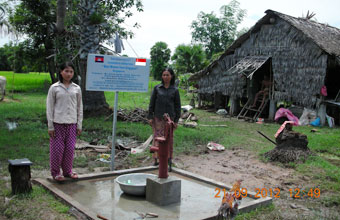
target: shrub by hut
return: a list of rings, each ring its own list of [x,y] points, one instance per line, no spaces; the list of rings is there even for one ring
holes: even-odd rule
[[[219,108],[219,103],[225,103],[225,100],[231,100],[230,110],[233,115],[238,113],[240,105],[244,104],[244,100],[253,100],[256,93],[260,88],[263,79],[266,74],[272,82],[269,94],[269,118],[273,119],[277,101],[284,101],[297,105],[321,110],[323,116],[321,121],[325,121],[326,105],[340,106],[336,99],[340,89],[340,29],[305,18],[297,18],[271,10],[266,10],[266,15],[262,18],[247,32],[234,41],[232,45],[216,60],[211,63],[204,69],[194,74],[190,79],[198,83],[198,91],[201,101],[208,100],[214,100],[215,106]],[[339,111],[330,106],[327,112],[339,122]],[[327,97],[322,97],[319,90],[325,85],[327,89]]]

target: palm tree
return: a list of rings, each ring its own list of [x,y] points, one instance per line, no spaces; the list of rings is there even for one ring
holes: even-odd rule
[[[142,4],[140,0],[112,0],[108,1],[96,0],[80,0],[77,7],[79,16],[77,28],[74,29],[74,34],[79,37],[79,46],[80,48],[77,54],[79,61],[79,71],[81,75],[81,85],[84,97],[84,112],[97,114],[101,112],[107,112],[109,109],[103,91],[86,91],[85,88],[87,64],[87,57],[89,53],[99,53],[100,44],[103,40],[112,38],[112,35],[121,31],[125,36],[129,35],[132,37],[132,33],[120,27],[120,24],[125,21],[121,16],[123,11],[126,18],[132,16],[132,12],[125,10],[135,5],[138,12],[142,11]],[[138,27],[137,22],[135,27]]]
[[[8,9],[8,5],[6,4],[2,5],[0,5],[0,33],[3,33],[9,37],[14,37],[18,38],[18,33],[15,29],[7,20]]]
[[[81,76],[81,84],[84,100],[84,112],[90,113],[93,112],[98,113],[98,111],[107,112],[109,106],[106,101],[105,97],[104,92],[100,91],[86,91],[85,88],[86,77],[87,61],[87,57],[89,53],[97,53],[100,45],[100,41],[99,34],[101,22],[93,19],[97,14],[98,9],[100,0],[81,0],[79,7],[79,14],[83,15],[80,19],[80,28],[76,30],[77,34],[80,38],[79,61],[79,69]]]
[[[67,8],[67,0],[58,0],[57,5],[57,21],[55,26],[57,47],[55,53],[59,61],[68,60],[72,59],[77,65],[78,73],[81,78],[80,85],[82,89],[84,106],[84,113],[94,113],[107,112],[109,106],[107,103],[103,92],[86,91],[85,89],[87,62],[87,57],[89,53],[97,53],[99,48],[100,39],[99,38],[99,34],[100,23],[93,22],[93,18],[98,10],[100,0],[81,0],[78,6],[79,10],[78,13],[80,14],[78,24],[78,28],[70,28],[70,30],[65,30],[65,25],[64,21],[66,16]],[[76,53],[75,57],[69,57],[70,53],[66,54],[58,52],[67,48],[75,48],[80,46],[78,53]],[[73,34],[79,37],[77,44],[77,46],[71,44],[75,43],[68,40],[69,35],[73,35]]]

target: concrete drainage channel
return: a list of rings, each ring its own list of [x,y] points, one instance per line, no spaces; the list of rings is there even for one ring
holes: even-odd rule
[[[91,219],[109,219],[113,220],[130,219],[145,219],[140,216],[146,213],[156,213],[159,219],[165,220],[170,219],[188,220],[209,219],[215,219],[222,200],[223,194],[223,189],[229,190],[231,186],[176,168],[169,174],[181,180],[181,202],[165,206],[159,206],[146,201],[145,197],[131,196],[123,193],[115,179],[117,177],[124,174],[133,173],[150,173],[157,174],[159,168],[152,166],[139,168],[106,172],[93,174],[80,175],[78,181],[67,181],[61,184],[57,183],[50,179],[34,179],[34,182],[40,184],[62,199],[68,204]],[[239,212],[247,212],[264,205],[269,205],[272,201],[272,197],[259,198],[255,198],[255,193],[248,191],[239,208]],[[218,193],[217,188],[221,190],[219,194],[220,198],[214,198]]]

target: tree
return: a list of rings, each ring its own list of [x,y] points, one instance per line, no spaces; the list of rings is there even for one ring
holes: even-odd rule
[[[3,33],[9,36],[9,37],[13,37],[13,36],[17,38],[18,36],[19,38],[18,33],[14,27],[8,22],[8,17],[10,14],[15,3],[13,4],[10,3],[12,2],[1,2],[0,5],[0,35]]]
[[[197,20],[193,21],[191,25],[192,33],[192,41],[200,43],[205,47],[206,54],[209,59],[216,53],[223,51],[234,41],[237,33],[237,25],[240,24],[246,14],[246,10],[240,9],[238,1],[232,0],[228,5],[224,5],[220,8],[220,12],[221,16],[217,17],[213,12],[209,13],[205,13],[201,11],[198,15]]]
[[[19,34],[14,26],[11,25],[9,21],[8,21],[12,11],[13,7],[15,7],[15,1],[14,4],[10,4],[13,2],[1,2],[0,5],[0,35],[5,35],[11,38],[15,38],[16,39],[16,43],[17,45],[17,40],[19,36]],[[15,66],[15,62],[19,62],[21,60],[17,60],[16,56],[18,45],[12,46],[14,45],[10,45],[11,49],[14,49],[10,51],[6,50],[9,47],[4,47],[5,50],[2,51],[2,53],[7,53],[6,56],[1,58],[2,63],[1,68],[7,69],[9,68],[10,70],[16,68],[14,67],[19,67],[19,69],[14,69],[21,71],[21,69],[19,65]],[[12,61],[9,60],[9,58],[12,58]],[[5,57],[6,61],[2,59],[4,59]]]
[[[44,58],[39,55],[44,51],[44,48],[36,48],[32,43],[31,38],[16,44],[12,42],[4,45],[0,50],[0,70],[8,70],[6,71],[12,70],[17,73],[25,73],[34,71],[39,72],[45,71],[45,65]]]
[[[248,27],[243,27],[241,30],[237,31],[236,38],[237,38],[246,33],[250,30],[249,29]]]
[[[168,64],[168,62],[170,59],[171,50],[169,49],[167,44],[164,42],[156,42],[154,46],[152,47],[150,52],[151,58],[151,75],[152,73],[154,79],[159,80],[161,80],[162,71]]]
[[[54,23],[56,19],[56,4],[55,0],[38,0],[40,1],[32,0],[25,0],[20,2],[15,8],[14,12],[9,18],[10,23],[14,26],[17,31],[26,35],[32,40],[33,47],[38,48],[45,48],[41,52],[40,56],[44,58],[44,64],[47,63],[48,69],[52,82],[56,82],[57,78],[55,74],[56,72],[56,62],[54,36]]]
[[[132,32],[125,30],[119,25],[124,22],[125,18],[132,16],[132,12],[128,9],[135,5],[137,10],[138,11],[142,11],[142,4],[140,0],[115,0],[111,1],[89,0],[81,0],[78,9],[78,14],[84,14],[88,16],[81,16],[76,19],[76,29],[73,30],[79,37],[80,47],[78,52],[79,56],[79,64],[82,81],[82,85],[84,97],[84,111],[98,113],[98,110],[102,110],[109,109],[105,99],[104,92],[97,92],[85,91],[86,71],[86,67],[87,55],[90,53],[97,53],[99,50],[100,43],[113,37],[111,36],[117,32],[124,36],[130,35],[132,37]],[[122,13],[125,17],[121,17]],[[138,27],[138,24],[134,25]]]
[[[58,0],[57,3],[57,14],[56,25],[56,29],[58,33],[62,33],[65,29],[65,25],[66,7],[67,7],[66,0]]]
[[[8,59],[12,54],[12,47],[7,44],[4,45],[4,46],[0,48],[0,71],[8,71],[12,70],[11,65],[11,64]]]
[[[192,73],[194,73],[206,67],[207,63],[206,56],[204,51],[201,45],[180,45],[176,47],[174,54],[171,58],[173,62],[174,69],[176,70],[177,74]]]
[[[88,113],[93,112],[98,113],[100,109],[107,109],[108,105],[103,92],[89,92],[85,91],[86,74],[86,61],[88,53],[99,53],[100,43],[109,39],[117,32],[124,37],[132,37],[134,33],[120,26],[126,20],[124,19],[133,15],[129,8],[135,7],[138,12],[142,11],[142,4],[140,0],[109,0],[105,1],[97,0],[73,0],[69,1],[63,0],[23,0],[20,5],[16,8],[15,14],[12,18],[12,22],[19,28],[21,32],[26,34],[33,39],[36,45],[44,45],[46,59],[50,61],[49,70],[53,81],[55,81],[56,64],[67,60],[71,60],[76,64],[77,70],[81,77],[81,86],[83,91],[84,109]],[[134,27],[138,27],[137,22]]]
[[[14,54],[12,62],[13,65],[12,68],[15,73],[28,73],[29,71],[26,64],[27,56],[27,43],[29,42],[20,42],[19,44],[15,45],[14,50]]]

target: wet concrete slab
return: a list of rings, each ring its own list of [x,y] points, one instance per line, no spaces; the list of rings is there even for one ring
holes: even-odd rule
[[[150,212],[158,214],[158,219],[178,219],[193,220],[214,218],[221,203],[222,197],[215,198],[218,192],[216,188],[229,190],[231,186],[226,185],[201,176],[190,173],[186,171],[174,168],[170,175],[174,176],[182,181],[182,185],[181,202],[166,206],[158,206],[149,202],[143,197],[130,196],[122,192],[119,186],[115,181],[115,178],[123,174],[137,172],[152,173],[157,174],[158,171],[156,167],[141,168],[86,175],[80,176],[79,181],[69,181],[61,184],[41,179],[34,180],[45,187],[89,217],[96,220],[98,215],[102,216],[108,219],[117,220],[140,219],[138,213],[145,213]],[[254,199],[254,194],[250,192],[248,197],[244,198],[240,207],[240,211],[248,211],[261,205],[271,204],[272,198],[269,197],[260,199]],[[218,195],[223,196],[223,191]]]

